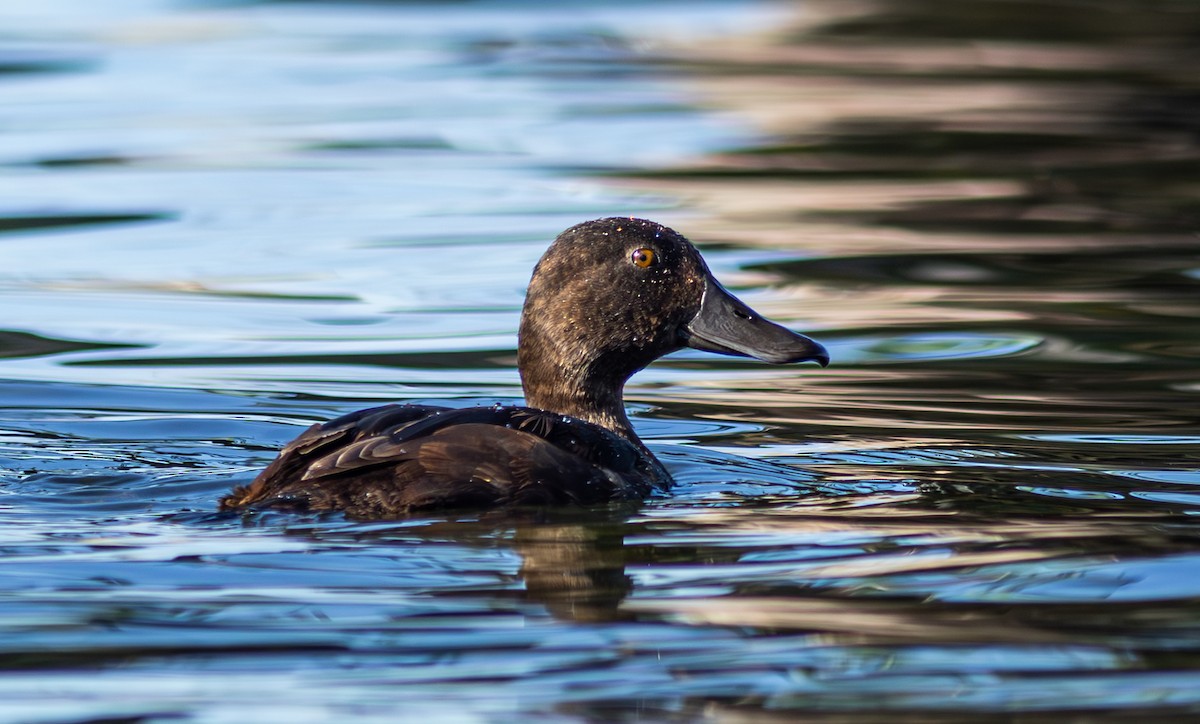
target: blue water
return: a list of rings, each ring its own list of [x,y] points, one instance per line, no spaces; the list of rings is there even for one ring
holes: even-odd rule
[[[0,721],[136,721],[790,721],[815,716],[925,720],[1016,716],[1186,716],[1200,711],[1200,428],[1197,424],[1200,241],[1186,100],[1192,88],[1163,41],[1141,25],[1096,25],[1095,36],[1043,43],[1036,23],[1013,49],[1003,21],[961,48],[953,11],[922,32],[949,38],[927,48],[899,31],[912,8],[821,26],[792,6],[751,3],[337,3],[48,0],[0,5]],[[638,375],[627,392],[635,424],[680,483],[671,494],[619,509],[471,514],[364,523],[332,515],[216,515],[215,500],[252,477],[304,426],[387,399],[467,406],[520,400],[514,333],[531,266],[557,232],[583,219],[636,213],[671,224],[698,242],[715,272],[757,309],[829,344],[833,367],[782,368],[685,351]],[[1166,27],[1191,28],[1197,14],[1180,10]],[[1141,39],[1135,55],[1104,32]]]

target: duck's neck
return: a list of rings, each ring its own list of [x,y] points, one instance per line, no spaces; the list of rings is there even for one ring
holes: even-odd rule
[[[527,404],[532,407],[577,418],[603,427],[641,446],[641,442],[635,433],[624,409],[622,390],[620,384],[615,387],[591,387],[585,382],[573,385],[566,376],[547,379],[524,379],[523,384]]]
[[[569,354],[561,355],[538,344],[531,344],[529,339],[523,339],[517,355],[527,404],[532,407],[574,417],[603,427],[629,440],[640,447],[644,447],[634,431],[625,411],[623,400],[623,386],[629,375],[602,360],[585,360]]]

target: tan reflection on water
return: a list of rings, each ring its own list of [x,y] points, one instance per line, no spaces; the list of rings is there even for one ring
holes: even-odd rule
[[[1194,138],[1167,128],[1132,132],[1122,124],[1137,116],[1147,84],[1182,90],[1193,86],[1186,51],[1187,24],[1165,38],[1146,33],[1169,32],[1153,14],[1126,13],[1131,28],[1112,30],[1112,16],[1094,22],[1109,31],[1068,41],[954,36],[955,24],[973,11],[954,9],[952,20],[925,18],[931,27],[917,37],[906,36],[902,20],[892,27],[888,21],[937,11],[893,2],[847,3],[806,1],[789,22],[761,34],[715,39],[699,48],[676,48],[673,62],[699,71],[693,85],[700,103],[764,131],[768,147],[711,156],[662,176],[628,183],[677,194],[708,214],[697,237],[760,247],[790,248],[834,256],[890,251],[1079,249],[1171,245],[1195,249],[1195,236],[1162,230],[1149,237],[1136,232],[1136,215],[1104,204],[1108,171],[1154,162],[1170,164],[1200,159]],[[1072,233],[996,234],[981,226],[967,233],[913,232],[887,225],[841,224],[820,217],[830,212],[896,209],[939,200],[1026,200],[1013,213],[1028,221],[1095,222],[1109,227],[1103,235]],[[1001,14],[1010,31],[1036,39],[1041,18],[1027,18],[1018,27],[1014,9]],[[976,143],[959,148],[935,143],[947,134],[972,137]],[[843,32],[841,23],[862,21],[880,29]],[[1186,184],[1164,178],[1159,184],[1187,196]],[[1079,8],[1057,8],[1077,21],[1090,11]],[[929,133],[931,145],[909,144],[911,137]],[[1084,173],[1086,189],[1078,189],[1079,176],[1062,170]]]
[[[1069,642],[1070,635],[1023,627],[1005,617],[989,611],[945,610],[938,612],[915,603],[902,604],[858,599],[829,600],[797,597],[760,598],[739,596],[726,598],[682,599],[654,601],[633,600],[626,603],[625,608],[630,611],[668,615],[694,625],[750,626],[772,629],[805,630],[832,634],[824,643],[831,645],[847,645],[897,641],[965,643],[1019,642],[1036,643]]]
[[[903,506],[902,495],[878,504],[848,507],[842,499],[811,499],[796,507],[748,510],[735,508],[680,511],[680,520],[695,530],[710,530],[721,548],[748,551],[786,546],[800,550],[825,549],[824,557],[798,556],[793,562],[777,557],[764,564],[745,556],[736,563],[734,582],[743,581],[747,591],[722,596],[654,598],[635,597],[621,604],[626,612],[671,616],[688,623],[801,630],[830,634],[830,644],[908,641],[1044,643],[1069,640],[1069,635],[1029,624],[1006,607],[957,605],[890,591],[889,577],[960,574],[1003,585],[1020,579],[1005,566],[1076,557],[1080,549],[1135,532],[1134,526],[1100,516],[1094,521],[1027,520],[993,523],[947,512],[944,516]],[[784,586],[779,595],[754,594],[755,583],[761,575],[774,587]],[[653,521],[661,525],[672,520],[662,512]],[[1084,560],[1104,559],[1102,553],[1092,552]],[[756,577],[755,566],[770,568]],[[698,580],[704,581],[704,571],[697,569]],[[994,572],[982,573],[989,566],[997,567]]]
[[[1102,560],[1105,542],[1137,535],[1136,516],[1097,516],[1093,521],[1034,519],[995,522],[949,510],[938,512],[908,506],[914,495],[873,496],[856,500],[815,495],[791,506],[711,508],[670,505],[645,511],[639,525],[629,529],[617,516],[609,520],[530,520],[517,523],[512,547],[520,556],[526,598],[546,606],[555,619],[596,622],[646,615],[674,617],[692,624],[807,630],[835,636],[829,643],[893,642],[898,640],[964,642],[1066,642],[1070,637],[1010,617],[1007,608],[988,605],[964,606],[893,589],[889,581],[930,575],[953,576],[1004,586],[1020,580],[1007,566],[1059,559]],[[667,555],[664,562],[644,562],[641,551],[697,545],[708,548],[703,560]],[[690,584],[747,587],[722,596],[679,596]],[[782,589],[778,596],[755,590],[758,583]],[[668,574],[669,582],[655,585],[657,574]],[[775,551],[769,559],[756,557],[759,551]],[[669,595],[663,599],[656,593],[664,586]],[[1143,546],[1161,545],[1143,537]],[[647,580],[635,587],[634,576]]]

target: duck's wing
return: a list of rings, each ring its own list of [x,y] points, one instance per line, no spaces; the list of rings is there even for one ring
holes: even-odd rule
[[[430,508],[481,507],[510,504],[525,505],[583,504],[645,496],[656,481],[646,477],[641,455],[630,443],[595,425],[529,408],[478,408],[456,409],[395,405],[356,413],[312,428],[284,448],[280,455],[253,483],[221,500],[223,510],[248,506],[344,511],[359,517],[395,516]]]
[[[323,423],[314,424],[282,448],[273,462],[257,476],[250,485],[237,487],[219,502],[221,510],[231,509],[253,504],[270,496],[272,491],[301,478],[312,461],[365,438],[403,427],[449,408],[419,405],[392,404],[356,411]]]

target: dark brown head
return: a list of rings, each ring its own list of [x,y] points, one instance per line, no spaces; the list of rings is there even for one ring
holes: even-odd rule
[[[771,363],[810,361],[828,364],[828,353],[815,341],[768,321],[724,290],[711,274],[697,250],[682,235],[658,223],[634,218],[607,218],[580,224],[562,232],[535,266],[520,324],[519,365],[527,400],[531,406],[580,417],[634,438],[623,410],[622,389],[626,379],[656,359],[685,346],[720,353],[755,357]]]

